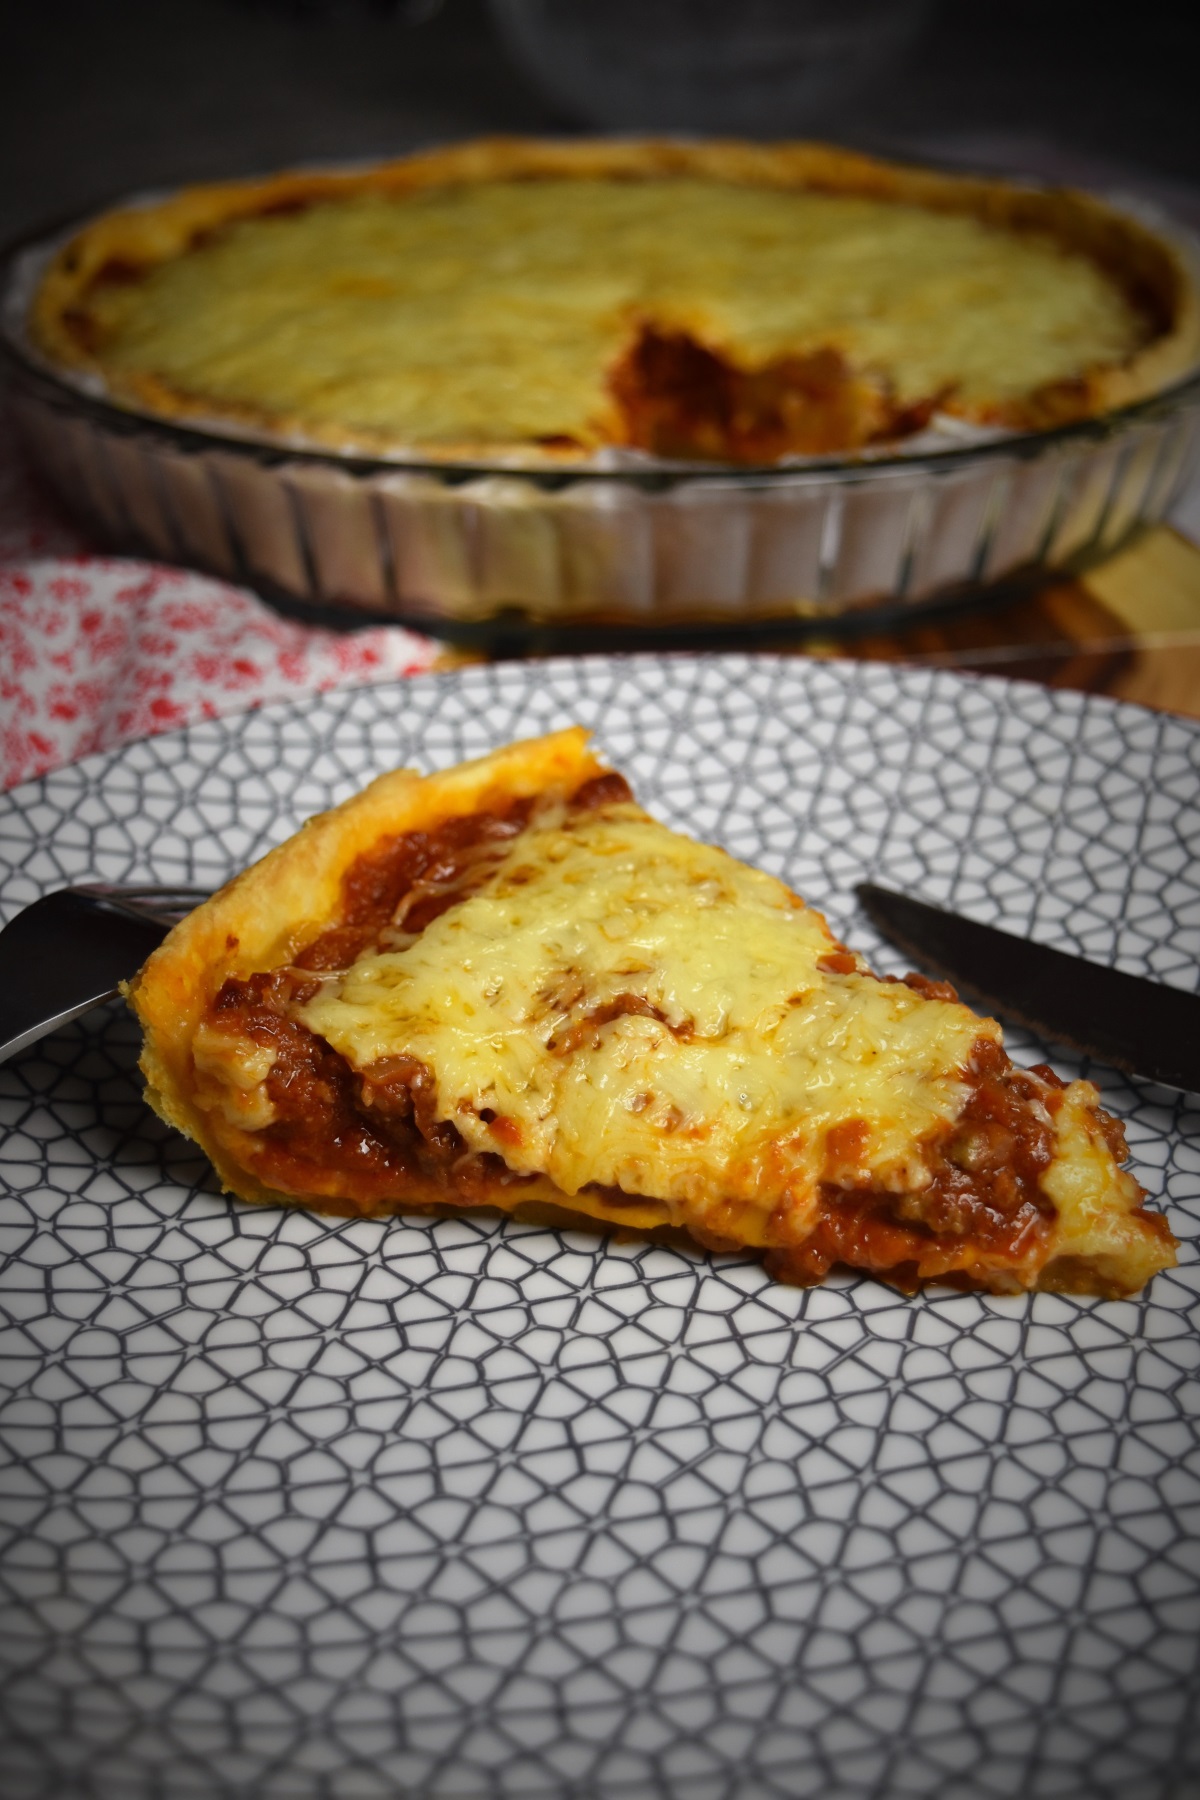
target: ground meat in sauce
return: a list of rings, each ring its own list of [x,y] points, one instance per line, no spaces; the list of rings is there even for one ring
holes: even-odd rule
[[[616,772],[610,771],[591,778],[580,786],[571,797],[570,808],[572,812],[589,812],[597,810],[604,806],[632,802],[633,796],[625,777]]]
[[[523,800],[502,813],[480,812],[450,821],[435,831],[392,836],[356,860],[343,879],[341,919],[309,946],[292,967],[226,981],[213,1003],[212,1018],[276,1052],[266,1085],[277,1119],[259,1134],[256,1168],[263,1181],[291,1191],[320,1193],[332,1174],[347,1197],[367,1211],[404,1197],[415,1179],[453,1203],[487,1203],[497,1184],[521,1185],[499,1155],[471,1152],[452,1123],[437,1119],[435,1081],[427,1066],[408,1056],[389,1057],[361,1076],[291,1012],[316,990],[304,972],[344,967],[379,939],[406,903],[405,929],[417,931],[488,878],[495,864],[486,849],[503,846],[527,825],[533,804]],[[966,1251],[1014,1261],[1048,1230],[1054,1213],[1039,1184],[1052,1153],[1051,1113],[1064,1084],[1044,1065],[1028,1074],[1013,1068],[1000,1045],[981,1035],[965,1074],[974,1089],[960,1117],[939,1143],[924,1146],[934,1179],[918,1193],[902,1197],[826,1184],[817,1228],[800,1248],[770,1251],[767,1265],[785,1280],[819,1281],[836,1262],[883,1272],[901,1285],[960,1268]],[[610,773],[591,779],[572,796],[571,809],[589,810],[631,798],[623,777]],[[1101,1114],[1102,1128],[1118,1161],[1126,1154],[1120,1125]],[[954,990],[916,975],[908,983],[933,998],[951,998]],[[512,1141],[512,1121],[482,1115],[500,1145]],[[618,1011],[645,1010],[631,998]],[[631,1206],[645,1197],[624,1195]]]
[[[493,1198],[497,1181],[507,1185],[519,1182],[497,1155],[470,1152],[454,1125],[436,1118],[434,1083],[430,1070],[414,1058],[388,1058],[363,1076],[288,1011],[302,990],[289,970],[226,981],[213,1003],[212,1018],[276,1052],[265,1086],[276,1115],[275,1122],[256,1134],[255,1170],[263,1181],[284,1191],[321,1193],[331,1173],[337,1176],[339,1192],[368,1211],[405,1196],[415,1180],[449,1203],[478,1204]]]
[[[1053,1155],[1053,1129],[1050,1108],[1057,1100],[1057,1091],[1046,1095],[1035,1077],[1013,1068],[1001,1046],[986,1036],[977,1040],[967,1073],[974,1090],[948,1136],[932,1152],[933,1180],[929,1187],[898,1202],[896,1216],[942,1234],[986,1240],[1006,1237],[1028,1208],[1050,1216],[1053,1208],[1040,1189],[1040,1179]]]
[[[1014,1069],[1002,1047],[992,1037],[979,1037],[965,1073],[974,1090],[957,1120],[941,1139],[923,1148],[933,1180],[910,1195],[889,1195],[825,1185],[817,1227],[801,1247],[770,1253],[767,1266],[783,1278],[806,1283],[821,1281],[837,1262],[885,1273],[901,1287],[959,1270],[974,1254],[1016,1262],[1049,1233],[1055,1214],[1039,1182],[1053,1155],[1053,1113],[1065,1084],[1043,1064],[1030,1072]],[[1122,1160],[1126,1149],[1118,1124],[1105,1120],[1116,1131]]]
[[[980,1209],[975,1229],[967,1235],[943,1236],[920,1224],[897,1219],[889,1196],[824,1188],[818,1225],[800,1247],[769,1250],[765,1259],[767,1270],[777,1278],[802,1285],[819,1284],[836,1264],[878,1273],[903,1290],[914,1291],[920,1281],[969,1273],[977,1257],[989,1267],[1019,1260],[1050,1231],[1051,1217],[1029,1201],[1003,1222]]]
[[[501,812],[479,812],[452,819],[430,832],[417,831],[386,837],[356,859],[343,876],[339,923],[322,933],[295,958],[297,967],[321,971],[349,967],[393,922],[404,900],[413,895],[418,903],[406,909],[403,924],[408,932],[417,933],[471,890],[464,878],[474,870],[481,884],[491,872],[485,849],[505,844],[526,828],[533,802],[525,798]]]
[[[532,798],[520,798],[501,810],[479,811],[448,820],[434,830],[410,832],[385,838],[355,860],[343,878],[339,922],[317,938],[296,957],[297,967],[322,971],[349,967],[361,953],[378,944],[382,935],[399,920],[406,934],[417,934],[488,879],[505,845],[527,828],[534,810]],[[633,799],[628,784],[620,774],[608,771],[583,783],[569,799],[570,812],[585,812]]]
[[[942,980],[935,980],[918,973],[910,972],[901,978],[902,983],[925,998],[955,1003],[959,1000],[958,992],[950,982]]]
[[[958,992],[950,982],[930,978],[918,973],[909,973],[901,977],[880,976],[869,970],[860,970],[858,960],[853,952],[839,944],[817,958],[816,967],[820,972],[837,975],[861,973],[878,982],[898,981],[925,998],[955,1003],[959,1000]]]
[[[611,373],[610,386],[623,415],[625,440],[633,446],[662,456],[754,462],[773,461],[785,453],[836,450],[915,431],[931,417],[936,397],[903,407],[880,385],[855,377],[839,351],[831,346],[781,357],[756,370],[740,369],[686,333],[645,326]]]
[[[219,1027],[233,1028],[256,1044],[271,1048],[275,1058],[265,1086],[277,1120],[255,1136],[262,1150],[255,1162],[263,1179],[300,1192],[319,1173],[335,1168],[347,1190],[369,1202],[421,1171],[416,1132],[410,1144],[385,1138],[358,1109],[355,1077],[345,1060],[288,1013],[304,990],[291,971],[279,970],[225,982],[213,1002],[210,1018]]]
[[[632,993],[621,993],[586,1010],[581,1018],[548,1041],[547,1047],[554,1055],[570,1056],[585,1046],[600,1047],[602,1027],[620,1017],[637,1015],[651,1018],[665,1025],[679,1041],[689,1041],[693,1034],[690,1023],[673,1029],[662,1010],[643,997]]]

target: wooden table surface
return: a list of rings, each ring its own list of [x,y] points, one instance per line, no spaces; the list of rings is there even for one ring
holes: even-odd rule
[[[1079,579],[1056,580],[1035,593],[866,638],[806,645],[806,653],[912,663],[1040,681],[1049,685],[1105,694],[1200,718],[1200,548],[1169,527],[1159,527]]]

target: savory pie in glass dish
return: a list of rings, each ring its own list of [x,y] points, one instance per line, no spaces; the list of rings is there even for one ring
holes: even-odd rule
[[[821,145],[720,142],[488,140],[424,153],[368,169],[304,171],[195,188],[115,209],[28,253],[10,279],[6,334],[26,400],[27,432],[43,465],[121,537],[309,601],[364,606],[436,625],[484,624],[507,612],[550,623],[776,623],[943,596],[1022,569],[1099,554],[1169,505],[1194,444],[1200,301],[1189,249],[1172,234],[1090,196],[895,165]]]
[[[1141,398],[1190,366],[1200,346],[1200,308],[1184,263],[1169,243],[1094,199],[895,167],[818,145],[491,142],[425,154],[356,174],[293,175],[189,190],[157,205],[108,213],[67,243],[46,272],[32,312],[34,339],[63,365],[96,373],[113,396],[165,417],[219,420],[340,449],[468,459],[500,455],[571,461],[611,447],[742,464],[856,450],[913,436],[936,414],[1022,430],[1063,423]]]

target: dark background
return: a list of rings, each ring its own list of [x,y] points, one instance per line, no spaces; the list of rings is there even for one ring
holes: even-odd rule
[[[579,124],[536,94],[501,45],[482,0],[448,0],[423,23],[405,23],[401,7],[315,0],[8,0],[0,33],[0,239],[141,186],[261,170],[303,159],[371,156],[482,131],[571,131]],[[1200,3],[1154,0],[1107,7],[1075,0],[939,0],[917,43],[885,80],[847,107],[826,135],[886,150],[905,150],[1107,185],[1142,187],[1200,221],[1200,75]]]

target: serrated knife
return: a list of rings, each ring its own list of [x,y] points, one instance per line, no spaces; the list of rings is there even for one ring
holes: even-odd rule
[[[1187,1091],[1200,1091],[1200,995],[1106,967],[955,914],[871,883],[859,884],[856,895],[874,924],[901,949],[976,1000],[1012,1021],[1128,1073]]]

